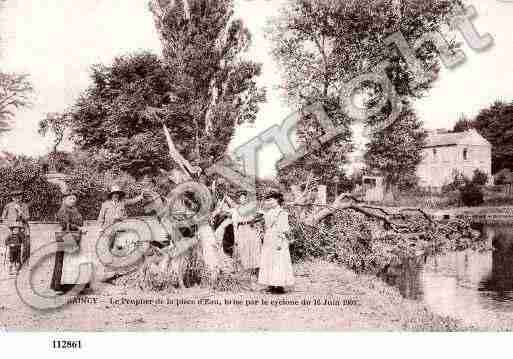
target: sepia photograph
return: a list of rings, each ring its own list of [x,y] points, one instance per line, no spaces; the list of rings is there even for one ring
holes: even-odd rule
[[[183,332],[510,332],[513,328],[513,45],[511,40],[513,1],[482,0],[0,0],[0,341],[10,333]],[[49,344],[53,350],[79,350],[84,343],[56,335]]]

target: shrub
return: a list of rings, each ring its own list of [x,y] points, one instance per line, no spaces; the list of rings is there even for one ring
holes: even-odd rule
[[[452,182],[442,186],[442,193],[448,193],[459,190],[460,189],[467,184],[467,183],[471,181],[460,172],[456,170],[454,170],[452,176],[453,179]]]
[[[482,250],[488,248],[486,241],[472,235],[472,229],[467,221],[456,219],[439,226],[425,220],[423,216],[416,214],[410,214],[407,219],[401,220],[397,218],[393,221],[405,225],[408,229],[406,233],[399,233],[386,229],[381,223],[362,214],[349,210],[335,212],[329,220],[312,227],[304,227],[299,230],[302,234],[290,247],[291,255],[295,261],[317,258],[345,266],[357,272],[378,274],[403,263],[406,259],[419,257],[419,252],[423,255],[441,254],[449,251],[469,249]],[[296,226],[295,222],[291,221],[291,225]]]
[[[297,262],[315,258],[320,258],[327,259],[334,262],[347,264],[350,268],[357,263],[360,265],[360,257],[366,255],[369,251],[368,245],[370,242],[371,232],[369,224],[363,215],[357,214],[350,211],[345,212],[338,212],[315,227],[307,226],[298,222],[293,216],[288,217],[292,230],[292,235],[296,241],[291,245],[290,250],[293,262]]]
[[[48,182],[41,165],[30,159],[16,162],[14,166],[10,167],[0,168],[0,205],[2,209],[8,203],[12,200],[10,193],[16,189],[20,189],[24,191],[23,201],[28,203],[31,220],[40,221],[53,221],[60,206],[61,197],[61,192],[58,186]]]
[[[473,184],[482,186],[487,184],[488,180],[488,174],[478,169],[476,169],[473,174],[472,181]]]
[[[79,168],[72,171],[66,181],[69,188],[78,195],[77,208],[84,218],[89,220],[96,219],[99,213],[103,201],[106,197],[106,192],[105,192],[102,179],[100,175],[92,171],[88,171],[84,168]]]
[[[52,169],[60,173],[63,173],[73,166],[72,156],[71,153],[60,151],[56,152],[53,152],[47,155],[40,158],[39,162],[44,169],[48,171]]]
[[[478,206],[484,203],[484,196],[482,190],[475,184],[469,181],[460,191],[460,199],[461,203],[465,206]]]
[[[102,204],[108,197],[108,192],[111,186],[115,184],[120,185],[130,198],[139,194],[139,188],[134,179],[126,173],[115,173],[111,172],[101,173],[82,167],[78,167],[71,171],[67,180],[68,187],[78,194],[79,198],[77,206],[80,212],[85,219],[94,220],[97,218]],[[128,216],[139,216],[144,214],[142,203],[137,205],[127,207]]]
[[[511,182],[511,178],[513,177],[513,173],[507,168],[500,170],[495,176],[494,183],[496,185],[504,185],[510,182]]]

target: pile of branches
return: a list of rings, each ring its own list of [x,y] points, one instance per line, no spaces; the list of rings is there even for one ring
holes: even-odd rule
[[[436,255],[452,251],[469,249],[482,250],[488,249],[479,231],[472,229],[469,222],[457,218],[443,222],[433,220],[429,215],[420,209],[412,208],[387,208],[366,205],[345,194],[343,198],[336,201],[333,205],[327,206],[296,204],[289,206],[293,235],[296,240],[291,247],[292,258],[296,262],[317,258],[321,258],[339,264],[344,265],[359,273],[380,273],[390,266],[399,265],[408,259],[428,255]]]
[[[473,230],[467,221],[454,219],[443,223],[435,220],[421,209],[413,208],[390,208],[366,205],[350,195],[342,194],[332,204],[323,206],[305,203],[304,196],[300,195],[287,206],[292,233],[293,242],[290,248],[293,261],[297,262],[314,259],[322,259],[349,267],[356,272],[380,274],[391,266],[399,265],[408,259],[466,249],[487,249],[478,231]],[[215,279],[210,276],[201,245],[192,247],[180,256],[171,258],[157,248],[150,248],[150,253],[146,253],[144,263],[138,271],[117,280],[118,284],[137,287],[146,291],[172,291],[197,285],[207,285],[217,290],[224,291],[240,290],[249,286],[251,281],[233,269],[232,259],[227,257],[221,249],[221,243],[206,242],[202,244],[216,249],[219,274]],[[194,236],[200,242],[198,233]]]

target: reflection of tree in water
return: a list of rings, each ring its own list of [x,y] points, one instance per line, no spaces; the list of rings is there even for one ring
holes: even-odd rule
[[[421,276],[422,268],[426,258],[424,257],[419,257],[406,259],[399,265],[391,266],[386,269],[380,276],[386,283],[395,287],[398,288],[402,296],[408,299],[417,300],[422,299],[423,295]]]
[[[513,229],[505,227],[503,228],[497,228],[492,242],[494,249],[492,256],[492,270],[489,276],[482,280],[480,284],[479,291],[493,293],[494,299],[503,300],[512,298],[513,290]]]

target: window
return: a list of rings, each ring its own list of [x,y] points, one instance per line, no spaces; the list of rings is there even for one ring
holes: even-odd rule
[[[466,161],[468,160],[468,149],[465,148],[463,151],[463,160]]]
[[[433,157],[434,161],[437,161],[437,149],[433,149]]]

